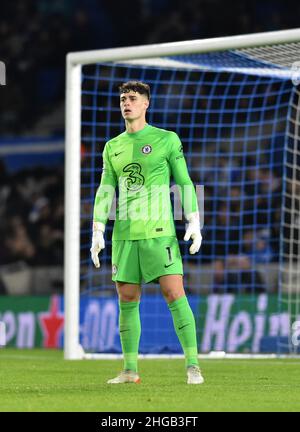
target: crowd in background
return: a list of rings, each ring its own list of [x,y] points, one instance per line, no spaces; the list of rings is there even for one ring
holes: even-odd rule
[[[0,257],[0,265],[5,265],[20,261],[32,266],[44,266],[63,265],[64,205],[64,179],[63,166],[55,168],[38,167],[19,171],[12,173],[7,172],[5,165],[1,161],[0,168],[1,175],[0,198],[0,218],[1,222],[0,231],[1,240]]]
[[[243,255],[258,263],[266,263],[279,260],[279,225],[281,206],[281,179],[271,170],[257,168],[253,171],[254,161],[249,159],[249,168],[246,174],[246,180],[229,189],[221,191],[220,175],[225,175],[224,165],[226,158],[221,158],[210,174],[218,176],[218,181],[214,182],[207,176],[205,183],[205,222],[203,231],[205,240],[201,250],[201,262],[206,263],[230,255]],[[53,167],[37,167],[9,173],[2,160],[0,167],[1,178],[0,195],[0,212],[2,245],[0,251],[0,265],[7,264],[21,259],[31,265],[55,265],[63,263],[64,197],[64,165]],[[210,236],[215,234],[216,238]],[[240,174],[244,175],[240,169]]]
[[[66,52],[165,42],[276,30],[297,27],[300,4],[294,1],[265,0],[249,2],[234,0],[223,2],[219,0],[190,0],[183,2],[179,0],[133,0],[116,4],[109,0],[17,0],[1,4],[0,25],[0,60],[5,63],[7,71],[7,85],[1,89],[0,108],[1,113],[0,132],[2,136],[30,135],[40,117],[50,112],[60,103],[64,103],[65,67]],[[59,124],[57,128],[53,127],[52,134],[63,134],[63,127]]]
[[[116,4],[108,0],[17,0],[1,4],[0,27],[0,60],[6,64],[6,86],[1,87],[0,108],[1,113],[0,138],[32,136],[36,122],[44,115],[50,113],[65,101],[65,62],[67,52],[174,41],[276,30],[297,27],[300,4],[288,0],[284,3],[277,0],[254,2],[207,0],[133,0]],[[0,163],[0,233],[1,237],[0,266],[22,260],[30,266],[63,265],[64,178],[63,165],[48,169],[39,167],[11,173],[6,170],[5,163]],[[279,195],[282,187],[278,174],[257,169],[255,174],[249,169],[249,180],[244,191],[238,187],[232,188],[230,202],[220,201],[215,209],[215,190],[207,188],[206,215],[205,223],[208,228],[212,222],[218,226],[218,253],[215,239],[209,238],[210,230],[205,231],[201,257],[202,262],[214,262],[217,285],[224,283],[224,259],[216,259],[218,254],[232,260],[233,268],[248,270],[254,258],[259,263],[277,261],[279,252],[278,233],[280,206]],[[262,230],[257,234],[250,230],[241,231],[240,224],[251,225],[251,212],[247,213],[248,221],[241,220],[241,207],[246,197],[250,198],[247,204],[262,210],[257,212],[258,218],[272,218],[274,231]],[[64,134],[64,125],[62,121],[49,132],[52,136]],[[266,192],[272,197],[272,215],[263,211],[269,204]],[[251,189],[251,178],[254,174],[259,184],[259,191]],[[224,173],[224,160],[220,157],[218,169]],[[222,229],[226,226],[237,228],[228,230]],[[253,286],[253,274],[249,277]],[[232,237],[228,243],[228,235]]]
[[[257,166],[255,159],[248,156],[245,165],[236,158],[230,161],[225,157],[221,157],[218,161],[218,182],[207,182],[213,186],[206,187],[203,238],[203,244],[201,248],[201,262],[212,264],[214,275],[214,292],[234,292],[238,291],[254,292],[263,292],[267,290],[267,280],[265,266],[270,269],[270,264],[279,262],[280,256],[280,226],[282,202],[282,179],[274,169]],[[232,180],[236,183],[230,187]],[[210,174],[213,177],[215,171]]]

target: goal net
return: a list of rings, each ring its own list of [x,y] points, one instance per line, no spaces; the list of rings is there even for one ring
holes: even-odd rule
[[[183,240],[185,225],[183,220],[175,220],[183,260],[185,289],[196,318],[199,352],[224,351],[230,353],[272,353],[282,354],[299,352],[300,306],[300,279],[299,246],[300,210],[299,79],[298,56],[300,45],[300,29],[252,35],[68,54],[67,64],[65,254],[65,358],[93,357],[94,353],[122,353],[118,333],[118,303],[115,288],[111,278],[111,240],[114,207],[106,231],[106,249],[100,253],[101,269],[94,269],[90,256],[94,197],[101,178],[102,154],[105,142],[124,131],[124,122],[120,114],[118,86],[129,80],[140,80],[150,84],[152,97],[146,120],[154,126],[175,131],[181,139],[189,171],[194,184],[204,186],[204,203],[203,240],[199,255],[190,256],[187,245]],[[171,317],[157,284],[143,285],[140,310],[142,327],[140,354],[182,354],[174,329]]]

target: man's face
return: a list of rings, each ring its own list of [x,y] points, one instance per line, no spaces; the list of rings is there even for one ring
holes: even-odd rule
[[[149,105],[148,99],[145,95],[141,95],[140,93],[132,91],[127,92],[129,93],[122,93],[120,96],[120,106],[122,115],[124,119],[130,122],[135,120],[141,118],[145,117],[146,111]]]

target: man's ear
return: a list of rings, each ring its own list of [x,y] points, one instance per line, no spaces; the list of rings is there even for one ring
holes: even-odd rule
[[[146,110],[147,109],[148,109],[150,102],[148,99],[145,99]]]

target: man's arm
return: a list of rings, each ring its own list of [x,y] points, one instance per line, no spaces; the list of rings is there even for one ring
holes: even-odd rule
[[[105,225],[106,225],[109,215],[114,196],[117,183],[117,177],[110,160],[108,150],[108,144],[106,144],[102,155],[103,159],[103,163],[102,174],[100,184],[97,190],[94,203],[93,220],[95,222],[100,222]]]
[[[93,219],[93,228],[92,245],[90,251],[92,260],[95,266],[99,269],[100,265],[98,254],[105,246],[104,238],[105,226],[107,222],[113,200],[117,182],[117,178],[109,158],[107,143],[103,152],[103,166],[101,180],[100,184],[97,190],[94,202]]]
[[[185,242],[191,238],[193,242],[189,250],[192,255],[199,251],[201,245],[202,239],[200,228],[200,223],[198,206],[197,197],[194,186],[188,172],[183,150],[182,144],[176,133],[172,133],[170,139],[169,157],[168,159],[175,182],[179,188],[181,201],[188,224],[184,238]]]

